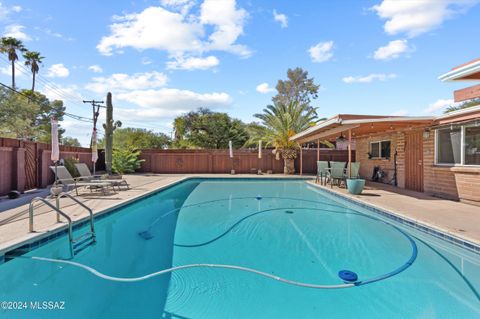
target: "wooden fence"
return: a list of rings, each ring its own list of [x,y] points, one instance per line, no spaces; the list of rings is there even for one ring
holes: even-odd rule
[[[50,159],[51,151],[51,145],[43,143],[6,138],[0,138],[0,195],[3,195],[12,190],[24,191],[40,187],[45,187],[53,182],[54,177],[49,167],[52,163]],[[91,156],[91,152],[89,148],[64,146],[60,146],[60,158],[67,159],[76,158],[81,162],[85,162],[92,170]],[[99,157],[96,168],[98,170],[102,170],[105,168],[103,151],[99,151]]]
[[[277,160],[271,150],[264,150],[261,159],[258,159],[258,150],[235,150],[233,161],[229,156],[229,150],[143,150],[141,156],[144,161],[140,170],[142,172],[147,172],[164,174],[199,173],[229,173],[232,168],[238,173],[250,173],[259,169],[265,172],[270,170],[274,173],[283,173],[283,160]],[[307,174],[311,174],[316,172],[317,151],[312,149],[305,150],[303,152],[303,173]],[[320,152],[320,160],[335,161],[348,161],[348,151],[341,150],[321,149]],[[300,167],[300,157],[298,156],[295,162],[297,173]],[[355,153],[353,152],[353,160],[355,160]]]

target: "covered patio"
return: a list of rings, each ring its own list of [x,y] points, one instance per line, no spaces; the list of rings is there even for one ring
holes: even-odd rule
[[[401,132],[417,132],[417,138],[420,132],[420,139],[424,128],[432,125],[435,118],[431,116],[421,117],[407,117],[385,116],[339,114],[294,136],[290,139],[296,141],[301,145],[314,142],[317,146],[317,154],[319,155],[319,146],[322,141],[345,141],[348,146],[349,162],[352,162],[353,145],[356,145],[356,161],[360,162],[360,176],[369,180],[369,175],[372,171],[375,165],[385,166],[385,169],[393,168],[394,172],[392,183],[396,186],[398,183],[398,177],[399,170],[404,171],[403,165],[398,161],[398,157],[402,156],[402,162],[404,158],[405,143],[401,142],[399,138],[392,138],[391,135],[395,136]],[[375,148],[375,154],[372,153],[370,138],[380,143]],[[303,147],[301,147],[300,156],[300,174],[302,174],[303,164]],[[390,143],[381,144],[382,141],[388,139]],[[347,172],[349,178],[351,175],[351,167]],[[417,161],[417,167],[423,164]],[[417,140],[416,144],[421,143],[421,140]],[[367,159],[372,161],[372,163],[368,163]]]

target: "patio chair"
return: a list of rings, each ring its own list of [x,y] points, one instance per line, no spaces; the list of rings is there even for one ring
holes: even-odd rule
[[[351,174],[350,178],[355,179],[360,178],[359,171],[360,166],[360,162],[351,162],[353,163],[348,163],[346,172],[345,175],[347,179],[348,177],[349,171],[351,165]]]
[[[100,178],[103,176],[101,175],[92,175],[86,163],[76,163],[75,166],[80,175],[79,180],[91,182],[99,182],[97,181],[111,183],[113,187],[117,186],[119,191],[121,186],[125,186],[127,190],[130,189],[128,184],[126,180],[122,179],[106,179]]]
[[[327,182],[326,181],[328,174],[328,161],[317,161],[317,171],[316,182],[317,184],[320,179],[320,182],[323,186],[323,181]]]
[[[331,161],[330,164],[330,172],[328,178],[329,178],[331,187],[333,188],[333,185],[336,184],[340,187],[343,181],[345,185],[346,176],[345,178],[345,162],[339,162]]]
[[[77,197],[78,195],[78,187],[85,187],[91,189],[89,190],[96,189],[100,189],[105,196],[108,191],[108,187],[111,186],[113,187],[111,183],[107,182],[99,181],[85,182],[79,181],[71,176],[71,175],[68,171],[65,166],[50,166],[50,168],[54,173],[57,172],[57,179],[62,185],[66,186],[68,192],[71,189],[75,189]]]

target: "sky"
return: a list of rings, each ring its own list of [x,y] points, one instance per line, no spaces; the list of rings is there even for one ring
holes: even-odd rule
[[[91,106],[81,100],[104,100],[108,91],[113,93],[114,119],[122,121],[124,127],[140,127],[171,135],[173,117],[204,106],[247,122],[254,121],[254,115],[270,104],[278,79],[285,79],[288,68],[302,67],[321,85],[318,98],[312,102],[321,117],[330,117],[338,113],[422,116],[442,113],[452,103],[453,91],[465,87],[466,83],[442,83],[437,77],[458,65],[480,57],[480,0],[414,0],[270,1],[236,0],[78,1],[18,1],[0,2],[0,33],[21,39],[29,50],[39,51],[45,58],[40,70],[37,88],[51,99],[63,99],[68,113],[86,117],[92,116]],[[61,124],[66,130],[66,135],[78,138],[83,145],[89,145],[92,123],[66,117]],[[17,67],[17,87],[31,88],[31,75],[20,60]],[[3,54],[0,58],[0,82],[10,85],[10,66]],[[105,117],[103,110],[98,122],[103,123]]]

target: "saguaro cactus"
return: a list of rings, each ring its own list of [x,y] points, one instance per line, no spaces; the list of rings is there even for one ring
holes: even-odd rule
[[[114,123],[113,116],[112,93],[108,92],[106,100],[106,123],[102,124],[105,131],[105,158],[106,170],[109,175],[112,174],[112,164],[113,142],[113,135],[114,131],[117,127],[121,127],[121,123],[122,122],[118,121]]]

